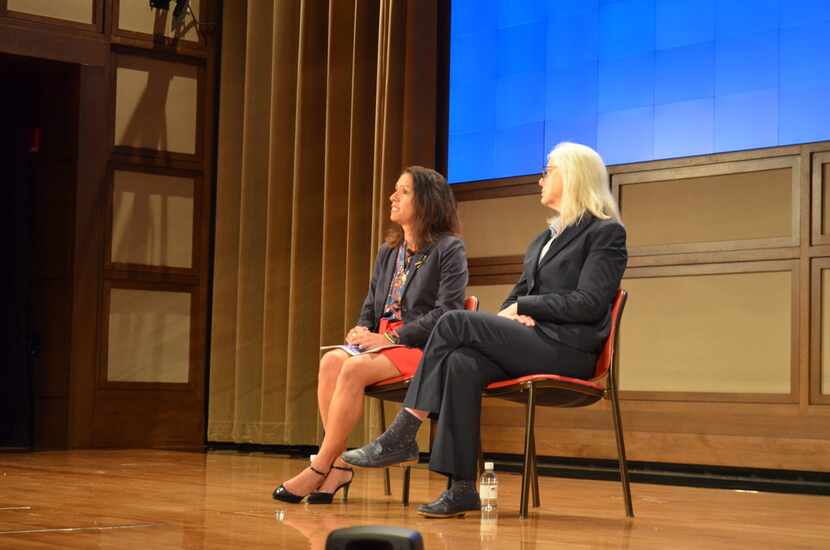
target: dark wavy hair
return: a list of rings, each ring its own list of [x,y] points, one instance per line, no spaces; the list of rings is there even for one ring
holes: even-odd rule
[[[414,203],[416,219],[416,243],[419,249],[434,242],[441,236],[445,234],[457,235],[460,231],[460,222],[458,217],[456,200],[452,191],[444,176],[432,169],[419,166],[411,166],[403,169],[402,174],[409,174],[413,181]],[[399,225],[395,224],[388,232],[386,239],[386,244],[393,248],[399,246],[404,237],[403,230]]]

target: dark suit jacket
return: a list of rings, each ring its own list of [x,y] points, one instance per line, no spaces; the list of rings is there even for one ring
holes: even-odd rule
[[[538,261],[541,250],[550,237],[550,232],[546,230],[531,243],[525,256],[522,276],[502,305],[502,309],[518,301],[518,313],[532,317],[536,321],[538,330],[547,337],[573,348],[592,353],[598,353],[610,331],[610,310],[615,293],[619,286],[627,263],[626,234],[624,227],[614,220],[599,220],[587,212],[580,221],[564,229],[556,238],[540,265]]]
[[[423,348],[435,323],[447,311],[463,308],[468,277],[467,263],[463,241],[456,236],[444,235],[431,245],[414,254],[411,260],[413,267],[402,291],[401,308],[404,326],[397,330],[402,345]],[[366,327],[374,331],[378,326],[396,267],[397,250],[383,244],[379,250],[369,288],[357,325]]]

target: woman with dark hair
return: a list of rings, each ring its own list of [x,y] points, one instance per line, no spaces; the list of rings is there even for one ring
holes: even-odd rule
[[[408,389],[403,409],[387,431],[368,445],[345,453],[342,457],[349,464],[362,467],[381,467],[418,458],[416,435],[423,419],[430,413],[438,414],[437,430],[430,456],[430,469],[451,477],[451,486],[434,501],[417,509],[426,517],[452,517],[479,510],[479,496],[475,487],[477,452],[479,448],[481,391],[490,383],[531,374],[555,374],[588,379],[593,373],[597,355],[610,331],[612,302],[626,267],[626,232],[620,220],[617,205],[610,191],[607,170],[600,156],[588,146],[562,142],[548,156],[548,162],[539,180],[540,202],[553,212],[544,231],[531,242],[524,259],[522,276],[502,305],[498,315],[463,311],[448,312],[436,323],[418,369]]]
[[[300,502],[307,496],[310,504],[330,503],[335,493],[343,487],[345,499],[354,473],[339,457],[346,447],[347,437],[360,418],[363,408],[362,398],[365,387],[388,378],[415,373],[423,348],[435,323],[446,312],[463,307],[465,290],[468,279],[467,264],[463,243],[457,236],[459,225],[455,197],[443,176],[431,169],[413,166],[402,171],[391,197],[390,220],[395,224],[378,253],[368,292],[356,325],[345,336],[346,343],[368,349],[391,343],[405,346],[352,356],[339,349],[325,353],[320,362],[318,385],[318,405],[326,434],[319,451],[310,466],[275,489],[272,498],[287,502]]]

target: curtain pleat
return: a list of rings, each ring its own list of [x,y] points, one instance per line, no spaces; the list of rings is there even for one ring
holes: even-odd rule
[[[369,2],[355,2],[354,32],[353,36],[350,117],[351,122],[348,144],[349,162],[347,208],[347,229],[346,260],[347,266],[344,303],[345,329],[350,328],[366,295],[367,274],[373,260],[376,247],[372,247],[372,227],[374,212],[372,198],[373,182],[373,169],[376,99],[375,95],[378,46],[378,29],[379,11]]]
[[[320,296],[320,342],[339,342],[348,326],[347,310],[343,307],[347,284],[347,264],[349,236],[348,227],[349,220],[350,148],[342,144],[349,144],[351,131],[353,53],[355,8],[348,2],[334,2],[329,8],[329,19],[340,24],[329,27],[327,86],[325,149],[325,186],[323,206],[323,269]],[[357,244],[366,242],[362,238]]]
[[[215,220],[213,280],[210,364],[221,368],[211,368],[209,380],[208,422],[208,440],[226,441],[233,440],[236,395],[235,372],[236,359],[238,286],[241,200],[242,188],[240,184],[241,177],[243,118],[244,108],[246,4],[230,2],[223,7],[223,36],[221,52],[222,77],[220,83],[220,123],[218,128],[217,177],[218,184],[215,193],[217,206]]]
[[[268,184],[269,162],[259,149],[259,144],[268,143],[270,138],[270,65],[272,42],[271,22],[273,6],[267,2],[249,2],[247,18],[243,129],[242,137],[241,198],[239,228],[239,268],[237,314],[236,364],[245,366],[236,370],[235,382],[237,394],[245,398],[235,400],[235,413],[234,437],[246,441],[259,436],[261,431],[259,420],[263,395],[258,389],[262,386],[264,350],[264,312],[266,279],[265,271],[268,234],[263,229],[268,219]]]
[[[225,3],[220,91],[219,149],[211,345],[208,440],[299,445],[318,443],[320,437],[316,393],[319,345],[339,342],[356,319],[367,288],[373,258],[387,228],[388,198],[405,159],[417,158],[409,150],[432,151],[417,163],[431,165],[434,161],[435,91],[408,85],[418,78],[410,72],[436,66],[434,45],[424,48],[412,37],[436,35],[435,9],[415,9],[402,0],[304,0],[290,1],[251,0]],[[412,110],[412,104],[425,109],[423,119]],[[365,430],[357,430],[352,442],[365,438]]]
[[[286,381],[286,442],[300,442],[307,433],[316,434],[317,419],[308,412],[316,409],[316,377],[308,375],[315,373],[320,344],[320,298],[322,274],[322,241],[324,190],[324,139],[326,128],[326,58],[319,54],[326,51],[328,10],[323,0],[302,0],[296,122],[294,182],[290,293]]]
[[[285,441],[287,426],[291,422],[285,404],[288,387],[287,373],[290,363],[288,355],[291,269],[292,240],[294,219],[293,208],[295,156],[298,68],[301,7],[296,2],[273,2],[273,15],[270,21],[273,37],[267,73],[271,80],[269,125],[271,129],[271,140],[254,149],[269,162],[268,187],[268,223],[260,229],[267,237],[266,292],[264,306],[264,366],[261,385],[257,390],[263,396],[260,414],[255,421],[261,426],[261,432],[256,438],[243,441],[259,442]]]

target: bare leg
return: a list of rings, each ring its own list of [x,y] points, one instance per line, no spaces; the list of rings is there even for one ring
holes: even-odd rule
[[[324,428],[326,427],[330,403],[336,387],[337,379],[340,374],[343,364],[349,356],[346,352],[337,349],[324,354],[320,361],[317,392],[319,409]]]
[[[428,411],[419,410],[406,407],[405,410],[417,418],[422,421],[429,415]]]
[[[322,445],[312,465],[320,471],[327,471],[345,449],[347,438],[362,414],[363,408],[363,394],[365,387],[381,380],[399,375],[397,368],[384,355],[372,354],[348,358],[342,365],[327,413],[326,432]],[[319,476],[307,469],[285,483],[285,488],[297,495],[307,494],[319,486],[321,480]],[[330,492],[342,482],[348,480],[350,473],[334,470],[326,480],[325,486],[321,486],[320,490]],[[338,460],[337,465],[343,464]]]
[[[333,350],[323,355],[321,359],[318,377],[318,386],[317,390],[319,410],[324,429],[326,428],[329,408],[343,364],[350,356],[341,350]],[[347,466],[344,462],[338,458],[333,464],[342,467]]]

